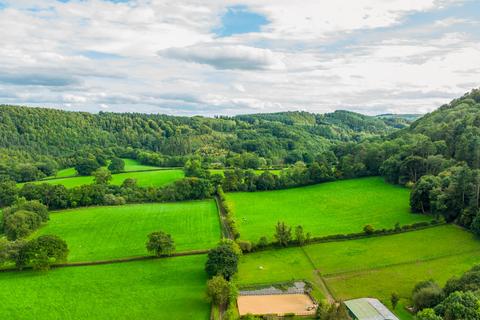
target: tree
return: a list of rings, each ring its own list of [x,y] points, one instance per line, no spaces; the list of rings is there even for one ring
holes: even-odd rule
[[[330,304],[324,302],[322,303],[321,303],[317,309],[317,314],[316,312],[317,319],[324,320],[351,320],[351,318],[348,314],[348,312],[344,303],[343,302]]]
[[[410,206],[413,212],[417,212],[424,213],[430,212],[430,193],[434,188],[439,186],[439,179],[436,177],[430,175],[426,175],[421,178],[415,185],[411,192],[410,199]]]
[[[26,250],[26,255],[28,260],[32,265],[35,270],[39,270],[44,271],[49,269],[51,264],[66,261],[69,251],[67,244],[64,240],[55,235],[43,235],[35,239],[31,240],[24,246],[24,250]]]
[[[79,175],[83,176],[87,176],[90,175],[96,170],[101,167],[100,165],[95,158],[89,158],[78,161],[78,162],[75,167],[75,168]]]
[[[433,308],[442,301],[443,297],[443,292],[441,288],[432,280],[424,281],[417,284],[414,288],[412,296],[412,300],[415,310],[419,311],[425,308]]]
[[[223,278],[223,276],[218,275],[213,277],[207,281],[207,296],[212,303],[221,307],[227,304],[229,299],[230,293],[230,285],[228,281]]]
[[[242,251],[243,252],[240,246],[237,242],[227,238],[222,238],[219,243],[219,245],[225,244],[226,245],[230,246],[233,252],[238,256],[242,255]]]
[[[391,295],[391,300],[390,298],[391,304],[393,309],[395,309],[400,299],[399,295],[397,294],[399,293],[393,292]]]
[[[473,220],[470,226],[471,230],[478,236],[480,236],[480,214],[477,213],[477,214]]]
[[[435,314],[434,310],[430,308],[427,308],[417,313],[415,319],[418,320],[443,320],[442,317],[439,316]]]
[[[223,276],[226,280],[230,280],[233,275],[238,271],[238,255],[233,251],[232,247],[226,244],[221,244],[213,249],[209,251],[205,269],[209,278],[219,275]]]
[[[100,168],[93,172],[94,180],[95,184],[102,185],[106,185],[111,181],[112,177],[112,175],[110,171],[104,168]]]
[[[108,167],[108,170],[113,173],[116,173],[123,172],[125,168],[125,163],[123,159],[116,157],[114,157],[111,161]]]
[[[479,299],[473,292],[469,291],[465,292],[460,292],[458,291],[451,294],[440,304],[434,309],[436,314],[442,316],[444,320],[476,320],[480,319],[480,304]]]
[[[298,243],[299,245],[303,245],[305,242],[305,237],[303,229],[303,227],[299,225],[295,229],[295,239]]]
[[[11,181],[3,181],[5,182],[0,182],[0,208],[3,207],[12,205],[15,201],[18,193],[18,189],[16,186],[15,182]]]
[[[166,233],[162,231],[153,232],[148,235],[148,240],[146,244],[147,251],[157,256],[167,255],[171,255],[175,250],[175,245],[173,240],[170,234],[166,234]]]
[[[265,171],[258,177],[257,182],[257,189],[260,190],[271,190],[275,188],[276,181],[275,176],[271,173],[267,171]]]
[[[185,176],[188,177],[208,178],[209,176],[209,171],[202,167],[202,164],[200,160],[196,159],[194,160],[188,160],[185,164],[184,168]]]
[[[287,246],[291,239],[291,227],[287,226],[284,222],[277,222],[276,229],[274,236],[280,246]]]
[[[9,240],[14,240],[25,237],[31,233],[34,230],[40,226],[41,222],[41,218],[35,212],[24,210],[20,210],[11,214],[5,215],[4,220],[4,224],[3,228],[6,235]]]

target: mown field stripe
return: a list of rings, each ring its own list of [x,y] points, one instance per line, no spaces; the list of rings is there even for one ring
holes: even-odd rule
[[[335,273],[324,274],[325,279],[334,279],[342,277],[346,275],[359,275],[367,273],[371,271],[386,269],[394,267],[406,265],[410,265],[427,262],[440,260],[448,258],[453,257],[464,255],[470,253],[480,252],[480,249],[474,249],[476,250],[471,250],[454,253],[453,254],[441,255],[434,257],[401,262],[387,265],[361,269],[352,271],[348,271]]]

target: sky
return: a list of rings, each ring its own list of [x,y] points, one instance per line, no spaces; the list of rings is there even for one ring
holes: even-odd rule
[[[94,112],[137,112],[213,116],[300,110],[321,113],[342,109],[371,115],[387,113],[426,113],[475,88],[480,87],[480,0],[474,0],[260,0],[207,0],[0,0],[0,104],[28,105]]]

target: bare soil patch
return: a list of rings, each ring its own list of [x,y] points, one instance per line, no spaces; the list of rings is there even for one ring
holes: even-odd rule
[[[315,314],[315,304],[309,296],[305,294],[286,294],[284,295],[251,295],[239,296],[237,300],[238,308],[240,315],[252,314],[257,315],[273,314],[280,315],[284,315],[289,313],[293,313],[297,315],[308,315]]]

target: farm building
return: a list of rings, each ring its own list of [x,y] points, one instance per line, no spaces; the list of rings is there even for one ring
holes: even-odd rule
[[[390,310],[377,299],[369,298],[362,298],[346,301],[345,300],[345,304],[349,312],[351,317],[355,320],[399,320]]]

